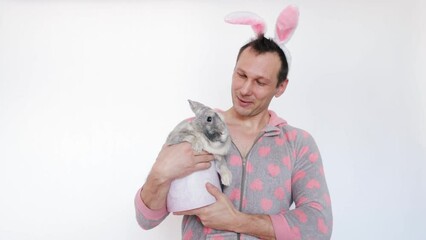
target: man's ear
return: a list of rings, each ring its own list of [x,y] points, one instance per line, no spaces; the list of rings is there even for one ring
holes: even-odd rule
[[[277,98],[281,96],[285,91],[289,81],[288,78],[286,79],[282,82],[280,83],[276,89],[276,92],[274,96]]]

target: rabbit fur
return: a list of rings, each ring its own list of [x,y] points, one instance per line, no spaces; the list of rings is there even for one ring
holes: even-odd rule
[[[183,121],[175,127],[166,140],[166,144],[171,145],[187,141],[192,144],[192,149],[196,152],[200,152],[203,150],[214,155],[216,163],[216,170],[220,176],[222,184],[229,186],[232,179],[232,175],[226,164],[225,157],[231,145],[231,139],[222,115],[210,108],[198,102],[189,100],[188,101],[192,110],[195,114],[195,118]]]

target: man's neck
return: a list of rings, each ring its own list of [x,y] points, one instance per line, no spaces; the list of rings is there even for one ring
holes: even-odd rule
[[[268,124],[270,117],[269,112],[266,110],[256,115],[252,116],[242,116],[236,112],[233,108],[231,108],[224,113],[225,117],[225,119],[228,125],[237,125],[244,129],[248,129],[246,130],[251,131],[259,132],[264,129],[264,127]]]

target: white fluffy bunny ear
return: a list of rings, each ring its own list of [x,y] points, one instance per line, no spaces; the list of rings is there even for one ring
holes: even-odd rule
[[[260,35],[264,34],[266,29],[266,25],[263,19],[254,13],[250,12],[245,12],[239,11],[241,12],[235,12],[228,14],[225,18],[225,22],[233,24],[250,25],[255,33],[257,34],[255,35]]]
[[[204,108],[206,107],[202,104],[198,102],[188,99],[188,101],[190,105],[192,111],[197,115],[199,111],[203,108]]]
[[[299,11],[297,7],[293,5],[290,5],[283,9],[278,17],[276,22],[274,42],[278,44],[283,51],[286,57],[289,67],[291,64],[291,56],[289,51],[286,47],[285,44],[289,41],[297,27],[299,19]],[[225,22],[233,24],[250,25],[254,31],[258,35],[264,35],[266,31],[266,25],[263,19],[254,13],[250,12],[234,12],[229,14],[225,18]]]
[[[277,19],[275,31],[274,41],[281,47],[286,57],[289,68],[291,66],[292,58],[290,52],[285,45],[291,38],[293,34],[297,27],[299,18],[299,11],[297,7],[292,5],[290,5],[283,9]]]
[[[275,36],[274,40],[281,46],[289,41],[297,27],[299,18],[299,11],[297,7],[292,5],[290,5],[281,11],[276,23]]]

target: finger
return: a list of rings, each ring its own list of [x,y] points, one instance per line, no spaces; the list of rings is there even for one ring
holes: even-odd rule
[[[209,193],[217,199],[215,200],[219,200],[219,199],[223,194],[220,189],[219,189],[215,186],[212,184],[208,182],[206,184],[206,188]]]
[[[189,211],[184,211],[174,212],[173,215],[196,215],[196,211],[194,210],[187,210]]]
[[[199,156],[208,155],[212,155],[212,154],[203,150],[204,151],[199,152],[195,152],[194,150],[194,156]]]
[[[211,164],[210,162],[199,162],[201,163],[197,163],[194,167],[194,171],[196,171],[205,170],[210,168]]]
[[[214,156],[212,154],[209,154],[205,155],[196,155],[195,157],[195,161],[200,162],[209,162],[213,160],[214,160]]]

